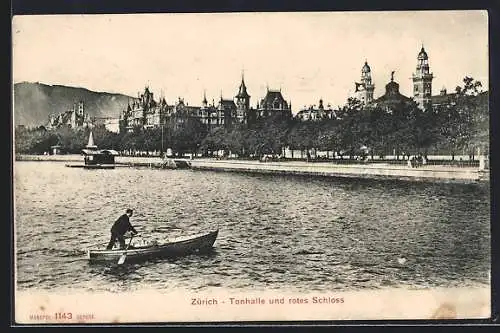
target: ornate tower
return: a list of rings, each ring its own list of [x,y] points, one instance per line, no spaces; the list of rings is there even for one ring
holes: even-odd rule
[[[433,74],[430,72],[427,54],[422,44],[421,50],[418,55],[417,60],[416,72],[414,73],[412,78],[414,87],[413,91],[414,99],[421,109],[425,109],[431,102],[432,90],[432,84]]]
[[[242,78],[238,93],[235,97],[236,97],[236,105],[237,117],[240,122],[246,122],[247,115],[250,107],[250,96],[247,92],[247,89],[244,80],[244,75],[242,72]]]
[[[373,100],[374,89],[375,87],[372,82],[371,71],[370,67],[366,60],[364,64],[361,71],[361,79],[360,83],[356,83],[356,98],[360,100],[364,105],[371,103]]]
[[[84,117],[84,103],[83,101],[79,101],[78,104],[78,115],[82,117]]]
[[[375,87],[373,83],[372,84],[371,70],[366,60],[365,63],[362,69],[361,82],[364,86],[365,90],[365,102],[366,104],[370,103],[373,99],[374,89]]]

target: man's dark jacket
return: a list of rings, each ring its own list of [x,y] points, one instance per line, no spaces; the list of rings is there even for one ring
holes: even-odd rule
[[[127,231],[131,231],[134,233],[138,233],[135,229],[131,224],[129,220],[129,216],[127,214],[123,214],[125,215],[120,216],[116,222],[112,225],[111,232],[118,235],[124,235]]]

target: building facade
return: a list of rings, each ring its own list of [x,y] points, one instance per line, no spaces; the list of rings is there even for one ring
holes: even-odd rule
[[[120,131],[126,131],[131,132],[135,127],[146,128],[152,128],[160,126],[168,121],[172,121],[179,125],[185,122],[189,118],[198,119],[210,129],[221,126],[228,126],[237,120],[237,107],[235,103],[232,99],[224,99],[222,95],[217,105],[214,101],[209,105],[205,93],[202,101],[201,106],[190,106],[181,96],[173,105],[169,105],[163,96],[158,102],[154,99],[153,93],[146,87],[144,93],[140,94],[137,99],[132,100],[128,105],[126,110],[123,111],[120,117]]]
[[[164,97],[157,102],[147,86],[143,94],[138,94],[138,98],[130,100],[127,107],[120,116],[120,131],[133,131],[134,127],[148,128],[159,126],[166,123],[169,119],[178,124],[185,122],[189,118],[196,118],[210,130],[220,126],[229,127],[235,124],[241,124],[248,125],[260,118],[270,117],[274,115],[285,117],[292,117],[291,104],[285,100],[280,90],[268,90],[266,95],[254,109],[250,105],[250,98],[243,75],[237,93],[233,99],[225,98],[221,95],[217,103],[213,99],[211,104],[207,100],[205,92],[200,106],[189,106],[180,96],[174,105],[168,105]]]
[[[120,117],[120,130],[128,131],[132,131],[134,127],[138,127],[149,128],[157,126],[162,122],[168,113],[168,106],[164,97],[157,102],[154,98],[154,94],[150,92],[149,87],[146,86],[143,94],[138,94],[137,99],[132,99],[128,104],[126,110],[123,111]]]
[[[292,118],[291,103],[289,103],[285,100],[280,90],[269,90],[269,87],[267,90],[266,96],[257,104],[256,115],[257,118],[265,118],[275,116],[286,118]]]
[[[335,118],[335,111],[329,106],[326,108],[324,107],[322,98],[321,100],[320,98],[318,107],[314,106],[316,105],[300,110],[295,116],[295,118],[301,121],[320,121],[326,119],[330,119]]]
[[[454,102],[454,93],[448,94],[444,86],[440,91],[439,95],[432,95],[432,83],[434,76],[430,70],[429,57],[424,47],[422,46],[417,56],[416,71],[412,73],[413,95],[411,98],[401,94],[399,90],[399,84],[394,81],[394,71],[392,72],[390,81],[385,87],[385,94],[374,100],[374,94],[375,84],[372,82],[371,69],[366,60],[361,71],[361,78],[360,82],[355,82],[355,88],[354,97],[360,101],[363,106],[371,107],[380,106],[388,110],[394,109],[400,102],[406,102],[415,101],[421,110],[425,110],[430,107],[435,108],[445,105],[452,105]]]

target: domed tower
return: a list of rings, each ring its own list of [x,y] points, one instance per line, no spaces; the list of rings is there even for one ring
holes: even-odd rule
[[[244,75],[242,72],[242,78],[238,93],[235,97],[236,97],[236,105],[237,117],[240,122],[245,122],[250,105],[250,96],[247,92],[247,89],[244,80]]]
[[[413,92],[414,99],[421,109],[425,109],[431,102],[432,90],[432,83],[433,75],[430,71],[427,53],[422,44],[422,47],[417,57],[417,62],[416,71],[413,75],[413,83],[414,87]]]
[[[371,69],[366,60],[364,64],[361,71],[361,82],[356,84],[357,98],[365,105],[371,103],[373,100],[374,89],[375,87],[372,81],[371,73]]]

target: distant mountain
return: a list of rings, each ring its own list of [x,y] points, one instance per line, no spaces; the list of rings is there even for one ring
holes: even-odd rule
[[[81,100],[85,102],[85,110],[90,116],[101,117],[109,117],[118,118],[121,112],[126,106],[130,97],[122,94],[117,94],[91,91],[87,89],[60,85],[48,85],[40,83],[21,82],[14,85],[14,119],[15,125],[36,126],[47,124],[49,114],[63,112],[71,108],[74,104]]]

